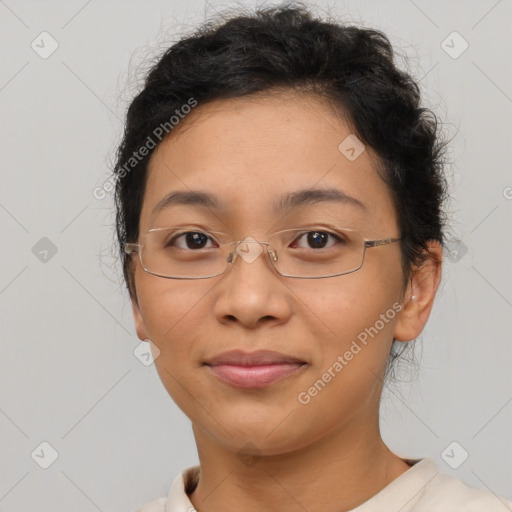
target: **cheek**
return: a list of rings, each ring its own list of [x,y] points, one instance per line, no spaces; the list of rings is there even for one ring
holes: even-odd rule
[[[174,366],[178,363],[183,364],[185,360],[194,361],[193,349],[198,345],[194,340],[205,334],[203,326],[207,323],[207,311],[209,307],[209,293],[213,287],[213,283],[195,283],[166,280],[155,276],[148,275],[148,277],[142,276],[137,285],[140,309],[150,338],[157,346],[161,352],[158,359],[168,362]]]
[[[315,345],[316,360],[306,380],[302,382],[301,395],[296,398],[303,408],[300,418],[304,421],[313,434],[319,427],[316,418],[321,417],[325,429],[349,420],[351,416],[363,410],[373,410],[379,399],[384,373],[391,348],[396,311],[392,306],[394,300],[388,290],[376,287],[369,293],[356,292],[355,290],[366,290],[355,283],[348,283],[343,287],[322,287],[322,293],[317,293],[315,305],[308,304],[323,321],[317,321],[319,330],[312,341]],[[311,320],[316,315],[310,315]]]
[[[297,293],[304,305],[302,312],[314,326],[312,330],[315,347],[315,377],[329,382],[326,387],[336,389],[335,393],[349,394],[360,398],[375,385],[375,381],[385,368],[392,344],[394,326],[397,316],[397,306],[398,290],[393,276],[396,272],[391,270],[388,276],[381,276],[369,266],[364,271],[310,283],[306,291],[306,287]],[[330,375],[321,376],[330,369]]]
[[[164,279],[156,278],[146,280],[140,287],[139,297],[141,310],[149,336],[159,350],[159,354],[155,361],[155,366],[162,383],[170,396],[179,408],[193,421],[201,419],[201,408],[197,404],[208,403],[208,397],[204,395],[197,369],[201,366],[201,347],[210,342],[207,337],[207,313],[209,306],[209,292],[212,286],[190,286],[190,282],[184,283],[171,283]]]
[[[304,313],[321,328],[330,334],[331,341],[346,340],[356,336],[367,327],[372,326],[393,304],[399,297],[398,275],[395,269],[391,269],[384,275],[367,265],[366,270],[327,279],[319,279],[295,286],[293,290]]]

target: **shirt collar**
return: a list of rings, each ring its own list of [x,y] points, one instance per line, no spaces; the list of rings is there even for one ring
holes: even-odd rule
[[[403,473],[375,495],[368,500],[352,510],[352,512],[370,512],[381,509],[384,504],[387,510],[400,510],[404,512],[411,510],[424,489],[438,474],[439,470],[434,460],[429,458],[421,459],[403,459],[412,467]],[[165,506],[165,512],[191,512],[195,509],[187,494],[191,492],[197,484],[200,472],[200,465],[195,465],[183,469],[172,482]]]
[[[436,462],[431,458],[425,458],[421,459],[402,459],[412,467],[400,475],[379,492],[365,502],[350,511],[351,512],[373,512],[376,510],[396,510],[402,512],[411,512],[415,510],[415,506],[426,488],[435,478],[440,472]]]
[[[167,499],[165,507],[165,512],[190,512],[195,510],[187,494],[187,491],[191,492],[197,483],[199,477],[200,465],[190,466],[182,470],[175,478],[172,483]]]

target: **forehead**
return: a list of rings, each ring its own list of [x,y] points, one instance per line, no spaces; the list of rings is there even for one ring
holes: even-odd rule
[[[349,160],[339,147],[352,133],[350,126],[325,99],[305,94],[284,94],[214,101],[197,107],[181,121],[178,129],[156,147],[149,163],[148,174],[140,225],[149,227],[155,209],[172,192],[198,190],[218,197],[217,211],[220,215],[231,216],[250,221],[276,213],[276,209],[290,193],[308,189],[338,189],[342,195],[353,197],[355,201],[337,201],[356,212],[356,202],[362,203],[366,208],[359,208],[358,214],[373,217],[394,216],[392,201],[387,187],[376,171],[379,160],[368,146],[355,160]]]

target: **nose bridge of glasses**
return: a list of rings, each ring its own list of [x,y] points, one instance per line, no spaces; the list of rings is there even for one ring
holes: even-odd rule
[[[271,258],[275,261],[277,261],[277,256],[274,250],[269,246],[269,242],[257,240],[253,236],[249,236],[244,239],[227,245],[231,246],[229,254],[228,253],[227,263],[234,263],[238,254],[246,263],[253,263],[260,255],[260,254],[268,252]]]

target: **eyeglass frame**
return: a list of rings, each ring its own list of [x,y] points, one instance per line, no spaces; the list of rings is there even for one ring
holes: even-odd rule
[[[335,230],[348,231],[360,235],[364,242],[363,249],[363,253],[360,265],[355,269],[337,274],[324,276],[316,276],[312,277],[306,276],[293,276],[281,273],[277,268],[274,262],[273,257],[269,251],[269,241],[247,240],[247,239],[220,244],[221,246],[232,245],[236,245],[232,252],[229,253],[227,263],[234,263],[238,254],[236,250],[241,243],[257,243],[266,245],[266,252],[272,264],[272,266],[280,276],[299,279],[319,279],[331,277],[336,277],[356,272],[362,268],[365,258],[367,248],[375,247],[389,244],[401,241],[404,237],[390,237],[379,239],[369,240],[363,237],[359,231],[348,228],[334,228]],[[125,242],[123,248],[125,253],[130,255],[136,252],[139,254],[139,260],[143,270],[149,274],[168,279],[205,279],[219,276],[225,274],[230,267],[226,265],[225,269],[220,273],[209,276],[199,277],[189,277],[167,276],[150,271],[145,266],[142,260],[142,248],[144,247],[141,243]],[[176,229],[190,229],[190,226],[179,226],[175,228],[153,228],[145,232],[143,235],[147,233],[161,230]],[[291,231],[299,231],[307,228],[289,228],[272,233],[269,238],[280,233]],[[208,231],[209,233],[227,235],[226,233],[217,231]],[[271,252],[275,255],[275,251],[273,249]],[[196,232],[203,232],[199,230]]]

